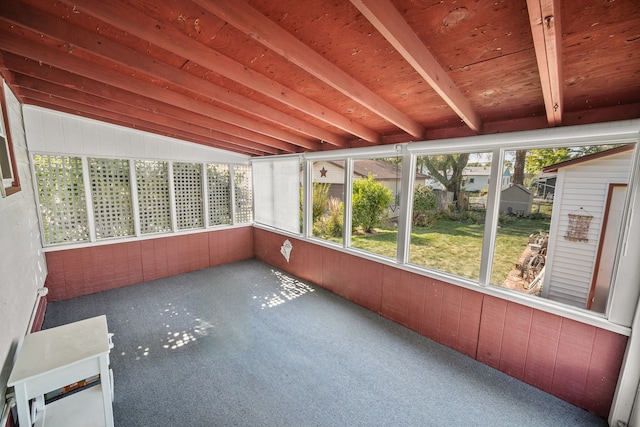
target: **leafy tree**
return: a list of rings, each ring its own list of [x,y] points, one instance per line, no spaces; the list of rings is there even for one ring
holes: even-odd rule
[[[382,218],[387,208],[393,201],[393,196],[392,191],[376,181],[370,173],[366,179],[357,180],[353,181],[352,198],[352,226],[354,229],[358,227],[362,228],[365,232],[372,232],[373,228],[381,223]]]
[[[469,152],[463,154],[426,156],[422,157],[424,164],[431,176],[443,185],[447,191],[453,192],[454,196],[454,201],[457,201],[462,184],[463,172],[469,160]]]
[[[545,167],[554,164],[595,153],[619,146],[621,144],[610,144],[608,145],[596,145],[590,146],[568,147],[557,148],[539,149],[530,150],[526,160],[526,171],[529,173],[536,173],[540,171]]]

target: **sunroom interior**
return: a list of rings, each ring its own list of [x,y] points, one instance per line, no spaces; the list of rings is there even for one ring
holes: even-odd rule
[[[94,0],[20,1],[0,3],[0,72],[3,78],[0,165],[2,173],[0,291],[0,397],[6,414],[12,391],[6,385],[21,338],[42,326],[48,302],[60,301],[253,258],[350,301],[415,332],[607,420],[610,425],[639,425],[640,361],[640,149],[640,11],[634,1],[563,2],[559,0],[417,2],[405,0],[323,2],[194,0],[103,2]],[[366,199],[375,190],[380,202]]]

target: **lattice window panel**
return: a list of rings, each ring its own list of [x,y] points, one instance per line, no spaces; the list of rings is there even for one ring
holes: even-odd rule
[[[38,197],[43,229],[44,244],[66,243],[90,240],[82,168],[81,157],[45,155],[34,155],[34,166],[38,193]]]
[[[209,225],[231,224],[230,194],[230,187],[229,166],[218,164],[207,164],[207,172],[209,207]]]
[[[187,229],[200,228],[204,227],[203,212],[202,185],[202,168],[200,164],[192,163],[181,163],[175,162],[173,168],[176,212],[178,229]]]
[[[146,234],[168,232],[172,231],[168,162],[162,161],[141,161],[135,161],[139,214],[140,228],[141,234]]]
[[[251,166],[249,165],[234,165],[235,207],[235,222],[240,223],[247,223],[253,221],[253,204]]]
[[[130,185],[129,161],[122,159],[106,159],[88,158],[89,165],[90,181],[93,202],[94,218],[96,235],[97,239],[128,236],[133,235],[134,231]]]

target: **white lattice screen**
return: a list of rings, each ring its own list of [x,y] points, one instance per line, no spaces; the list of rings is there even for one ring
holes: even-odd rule
[[[140,229],[141,234],[146,234],[168,232],[172,231],[171,214],[171,207],[169,183],[168,162],[164,161],[148,161],[140,160],[135,162],[138,198]]]
[[[88,158],[96,235],[96,239],[115,237],[129,236],[134,234],[134,230],[131,197],[129,161],[122,159],[112,159]]]
[[[176,212],[178,229],[187,229],[200,228],[204,227],[202,193],[202,165],[195,163],[181,163],[175,162],[173,168]]]
[[[66,243],[90,240],[87,216],[82,169],[81,157],[44,155],[34,155],[34,166],[38,190],[39,205],[41,214],[44,240],[46,244]]]
[[[235,206],[235,222],[240,223],[247,223],[252,221],[253,217],[253,199],[252,190],[251,165],[234,165],[234,174]]]
[[[231,224],[230,198],[230,190],[229,165],[213,164],[207,164],[207,171],[208,190],[209,206],[209,224],[212,225]]]

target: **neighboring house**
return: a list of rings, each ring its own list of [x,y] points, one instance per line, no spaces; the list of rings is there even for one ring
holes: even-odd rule
[[[556,182],[550,231],[550,237],[548,251],[543,289],[543,297],[600,312],[604,312],[609,290],[616,249],[632,161],[633,146],[623,146],[545,167],[542,172],[547,175],[556,174]]]
[[[401,192],[401,181],[402,167],[392,163],[380,160],[360,160],[358,159],[354,161],[354,179],[364,179],[370,174],[376,178],[376,180],[392,191],[394,198]],[[335,197],[342,200],[344,192],[344,162],[340,161],[320,161],[313,164],[313,182],[326,183],[332,184],[329,190],[330,197]],[[414,185],[424,184],[426,176],[417,172]]]
[[[500,200],[500,213],[521,216],[528,216],[530,215],[533,202],[533,193],[525,187],[519,184],[516,184],[501,191]]]
[[[536,195],[538,198],[545,199],[549,201],[553,200],[557,178],[555,173],[541,173],[541,174],[536,181]]]
[[[491,166],[475,166],[473,167],[465,167],[463,171],[463,190],[467,192],[473,192],[486,191],[489,186]]]

